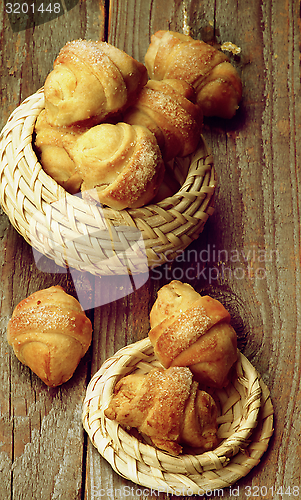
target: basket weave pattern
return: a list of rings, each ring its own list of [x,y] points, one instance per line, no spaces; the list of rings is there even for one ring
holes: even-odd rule
[[[185,454],[174,457],[146,443],[129,433],[116,422],[106,418],[104,412],[113,394],[114,387],[119,378],[134,371],[146,373],[156,366],[161,366],[154,355],[153,348],[148,337],[119,351],[105,362],[89,383],[83,408],[83,424],[93,444],[118,474],[136,483],[150,488],[173,493],[181,491],[183,495],[188,494],[203,494],[207,491],[232,485],[241,477],[245,476],[259,461],[267,446],[273,431],[273,409],[268,390],[250,362],[240,352],[236,366],[236,373],[227,388],[215,392],[214,397],[219,407],[218,428],[218,435],[221,441],[215,450],[199,454]]]
[[[216,178],[212,158],[202,137],[196,153],[184,159],[175,159],[174,170],[187,173],[179,191],[174,195],[156,204],[150,204],[141,208],[118,211],[85,201],[79,196],[70,195],[49,176],[44,171],[32,147],[34,126],[38,115],[44,107],[44,97],[43,88],[26,99],[11,115],[0,136],[0,201],[4,212],[8,215],[13,226],[33,248],[62,266],[67,265],[81,271],[88,271],[95,275],[109,275],[145,272],[145,263],[149,267],[154,267],[174,258],[202,233],[205,222],[213,212],[213,201],[216,184]],[[133,244],[137,242],[137,234],[142,234],[144,258],[140,257]],[[126,247],[133,250],[126,253],[126,260],[123,251]]]

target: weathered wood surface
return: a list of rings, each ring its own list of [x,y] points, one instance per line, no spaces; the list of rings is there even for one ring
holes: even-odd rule
[[[300,444],[301,400],[299,391],[301,371],[300,348],[301,331],[300,306],[300,142],[300,5],[296,0],[275,0],[244,2],[213,0],[203,1],[115,0],[110,2],[88,0],[80,2],[69,12],[45,24],[13,34],[3,7],[0,13],[1,31],[1,129],[14,108],[26,97],[41,87],[60,48],[69,40],[77,38],[106,39],[142,62],[152,33],[158,29],[189,30],[192,36],[220,43],[230,41],[241,47],[241,54],[234,59],[242,77],[244,90],[242,103],[236,117],[230,121],[205,119],[204,135],[213,152],[219,183],[215,213],[208,222],[202,235],[178,261],[153,270],[145,284],[128,297],[116,299],[121,282],[107,277],[96,284],[88,275],[86,284],[96,296],[99,305],[108,292],[112,301],[88,311],[94,325],[93,345],[71,380],[60,388],[50,389],[18,362],[6,341],[6,326],[15,304],[34,291],[58,283],[74,294],[74,284],[67,274],[41,271],[36,266],[31,249],[11,226],[6,215],[1,212],[0,227],[1,316],[0,373],[0,499],[48,499],[159,498],[155,493],[143,492],[118,476],[91,445],[82,428],[81,409],[87,383],[103,361],[121,347],[144,337],[148,330],[148,314],[158,288],[172,279],[180,279],[221,298],[232,313],[242,350],[262,375],[270,390],[275,410],[275,431],[268,450],[257,467],[235,486],[240,488],[240,498],[246,498],[250,492],[256,494],[256,487],[266,487],[259,496],[266,499],[286,498],[294,486],[301,487],[301,448]],[[234,498],[229,489],[224,489],[222,498]],[[168,495],[161,493],[159,499],[166,499]]]

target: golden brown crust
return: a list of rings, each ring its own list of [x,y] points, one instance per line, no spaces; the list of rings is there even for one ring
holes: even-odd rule
[[[54,126],[68,126],[75,123],[93,119],[92,124],[99,123],[109,116],[121,110],[130,105],[136,94],[147,81],[147,72],[145,66],[115,47],[100,41],[75,40],[64,45],[54,63],[54,68],[46,79],[44,87],[45,99],[45,106],[49,123]]]
[[[212,397],[206,392],[202,390],[199,390],[197,382],[195,380],[191,387],[191,391],[188,400],[187,399],[181,430],[181,442],[193,448],[200,448],[204,451],[213,450],[217,444],[217,426],[216,422],[217,416],[217,407]]]
[[[217,443],[216,433],[217,429],[216,420],[217,413],[214,401],[209,395],[200,397],[197,383],[193,382],[191,371],[187,368],[174,367],[167,370],[153,369],[146,375],[131,374],[123,378],[116,384],[113,398],[108,407],[104,412],[107,418],[114,419],[123,426],[137,428],[140,433],[150,438],[154,445],[174,455],[181,453],[183,444],[187,444],[205,449],[212,449]]]
[[[195,98],[194,90],[188,83],[178,80],[168,80],[160,81],[150,80],[140,92],[134,105],[130,107],[124,117],[124,121],[131,124],[143,125],[150,129],[154,134],[160,147],[164,161],[168,161],[177,156],[181,157],[186,156],[195,150],[200,139],[202,123],[202,112],[199,106],[192,102]]]
[[[230,325],[230,314],[220,302],[208,296],[200,296],[188,285],[173,280],[171,283],[162,287],[158,293],[158,297],[150,313],[151,325],[154,325],[149,332],[149,337],[154,348],[154,352],[165,368],[172,366],[189,366],[198,381],[214,387],[222,387],[227,385],[230,370],[237,358],[237,342],[236,333]]]
[[[181,352],[185,351],[217,323],[221,321],[228,323],[230,320],[230,315],[220,303],[208,296],[198,298],[192,306],[176,315],[170,316],[154,328],[150,330],[149,337],[152,343],[155,344],[155,353],[165,367],[169,367]]]
[[[154,136],[146,127],[129,125],[121,122],[116,124],[101,124],[92,128],[76,140],[73,136],[67,136],[63,139],[65,147],[83,178],[82,188],[83,196],[89,196],[106,205],[118,210],[130,207],[134,208],[144,205],[154,197],[164,175],[165,167],[158,144]]]
[[[184,350],[185,350],[198,339],[198,337],[204,334],[209,327],[210,319],[206,314],[204,308],[201,306],[194,306],[183,312],[178,316],[173,316],[164,321],[149,332],[149,337],[151,341],[155,346],[153,350],[165,368],[169,367],[174,359]]]
[[[8,343],[13,346],[15,354],[20,361],[30,367],[47,385],[54,387],[61,384],[70,379],[80,360],[88,350],[92,337],[92,326],[77,300],[65,292],[62,287],[57,285],[44,290],[37,291],[19,303],[16,307],[8,324],[7,335]]]
[[[195,40],[189,36],[170,31],[160,30],[152,36],[151,43],[145,56],[145,62],[150,78],[160,80],[168,78],[183,79],[192,85],[196,92],[198,102],[205,116],[219,116],[225,118],[232,118],[236,112],[242,95],[242,86],[240,78],[236,70],[231,64],[226,55],[212,46],[200,40]]]
[[[67,128],[61,127],[53,127],[46,121],[46,111],[44,108],[38,117],[35,127],[35,148],[45,172],[67,191],[72,194],[79,193],[82,180],[82,176],[77,172],[75,164],[65,149],[63,143],[63,139],[66,134],[71,134],[75,137],[87,131],[86,127],[71,126]]]
[[[193,344],[173,359],[171,366],[189,366],[196,379],[206,385],[219,388],[227,385],[230,371],[237,358],[237,338],[236,333],[232,327],[226,323],[221,323],[213,326],[201,337]]]
[[[150,312],[150,325],[152,329],[168,317],[172,315],[177,315],[182,311],[184,311],[200,298],[200,295],[196,292],[192,286],[187,283],[183,283],[177,280],[172,280],[168,285],[158,289],[157,298]]]
[[[230,314],[219,301],[209,296],[200,296],[200,294],[195,291],[191,285],[174,280],[169,283],[158,290],[157,299],[152,308],[150,314],[150,323],[152,328],[156,326],[163,321],[167,319],[170,321],[170,317],[176,317],[193,306],[198,306],[203,309],[203,314],[210,317],[211,325],[221,320],[229,322],[230,320]]]

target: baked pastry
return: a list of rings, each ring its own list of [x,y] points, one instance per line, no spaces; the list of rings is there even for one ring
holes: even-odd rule
[[[54,126],[66,126],[89,119],[92,124],[99,123],[109,116],[129,106],[136,97],[137,93],[147,80],[147,72],[145,66],[134,59],[123,51],[105,42],[99,41],[75,40],[64,45],[54,63],[54,68],[47,77],[44,86],[45,106],[49,123]]]
[[[164,175],[165,166],[155,136],[145,127],[121,122],[116,124],[104,123],[91,128],[81,136],[77,138],[71,135],[64,138],[64,145],[75,164],[83,179],[81,189],[84,197],[95,199],[101,203],[117,210],[139,207],[145,205],[154,197]]]
[[[232,118],[235,114],[242,96],[242,84],[238,73],[225,54],[214,47],[200,40],[195,40],[190,36],[171,31],[160,30],[152,36],[150,45],[145,56],[145,63],[150,79],[160,80],[167,79],[183,79],[192,85],[196,91],[197,101],[205,116],[218,116],[224,118]]]
[[[8,323],[7,332],[8,343],[13,347],[15,354],[20,361],[26,365],[50,387],[55,387],[65,382],[71,378],[80,360],[89,348],[92,337],[92,326],[80,304],[75,298],[65,292],[61,286],[57,285],[34,293],[19,303],[14,310],[11,318]]]
[[[176,456],[181,453],[184,445],[199,449],[199,452],[210,450],[217,446],[217,409],[214,400],[207,392],[199,390],[197,382],[193,381],[192,374],[188,368],[174,367],[167,370],[154,368],[147,375],[131,374],[123,378],[116,384],[113,397],[104,413],[107,418],[115,420],[120,424],[132,428],[137,428],[140,433],[150,438],[155,446]]]
[[[194,152],[200,139],[203,115],[201,109],[195,102],[195,93],[192,87],[186,82],[182,80],[167,79],[163,81],[149,80],[140,92],[135,103],[127,111],[123,119],[126,123],[143,125],[150,129],[155,135],[163,156],[164,161],[168,161],[177,156],[182,157]]]
[[[67,128],[61,127],[54,127],[49,124],[46,118],[46,110],[43,108],[37,119],[35,126],[35,148],[43,168],[48,175],[52,177],[55,181],[70,193],[74,194],[79,192],[82,181],[82,176],[76,170],[75,163],[68,154],[63,145],[63,137],[68,133],[77,136],[83,133],[87,128],[74,125]]]
[[[230,314],[220,302],[208,296],[201,296],[188,284],[174,280],[160,289],[155,303],[150,313],[150,326],[149,337],[154,348],[154,352],[165,368],[172,366],[188,366],[198,381],[205,385],[218,388],[222,388],[228,384],[230,371],[237,358],[237,338],[236,333],[230,324]]]

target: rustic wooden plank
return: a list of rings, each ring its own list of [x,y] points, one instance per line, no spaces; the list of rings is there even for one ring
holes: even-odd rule
[[[0,442],[1,498],[83,498],[95,500],[99,498],[158,498],[165,500],[170,497],[142,492],[139,487],[119,477],[91,445],[81,426],[81,405],[87,382],[106,358],[125,345],[145,337],[149,328],[148,314],[158,289],[173,278],[188,281],[199,291],[205,291],[222,300],[229,309],[239,336],[239,346],[260,372],[270,389],[276,413],[275,432],[268,451],[258,466],[236,485],[241,495],[266,486],[265,499],[274,499],[278,487],[284,492],[301,485],[300,469],[300,317],[300,99],[299,49],[300,45],[300,20],[299,3],[295,0],[271,0],[248,3],[229,1],[172,1],[116,0],[109,3],[108,40],[142,62],[152,33],[159,29],[189,30],[193,36],[217,43],[231,41],[241,47],[241,54],[232,59],[241,73],[244,86],[243,100],[234,120],[206,119],[204,125],[204,135],[213,152],[219,183],[215,215],[210,218],[202,235],[177,261],[151,271],[147,280],[139,289],[124,297],[127,278],[94,278],[78,275],[74,284],[69,275],[44,272],[36,267],[31,249],[10,225],[6,216],[0,213],[0,266],[3,285],[0,295],[2,341],[0,345]],[[71,293],[76,294],[76,287],[83,283],[88,302],[94,307],[94,335],[92,349],[81,363],[73,378],[61,388],[50,390],[16,360],[5,340],[6,325],[14,306],[34,290],[61,283]],[[41,86],[60,48],[69,40],[77,38],[105,39],[105,2],[86,0],[60,18],[21,33],[12,33],[6,14],[0,11],[3,59],[0,81],[2,109],[1,128],[18,103]],[[223,498],[233,498],[233,492],[225,488]]]
[[[298,218],[300,200],[299,185],[300,167],[298,145],[300,124],[296,115],[296,96],[300,90],[299,69],[298,65],[300,32],[297,22],[299,16],[297,3],[268,2],[262,6],[248,6],[237,13],[237,30],[235,42],[242,47],[242,71],[245,89],[238,129],[225,131],[226,158],[232,164],[225,166],[217,155],[217,166],[221,176],[219,184],[232,187],[240,195],[232,197],[226,190],[221,191],[215,217],[215,223],[226,249],[244,249],[245,254],[251,250],[249,264],[253,272],[246,281],[232,280],[229,285],[249,308],[251,318],[245,353],[262,374],[271,391],[276,413],[276,429],[269,452],[260,465],[238,484],[243,488],[247,485],[270,488],[266,498],[272,498],[272,489],[287,488],[300,485],[299,465],[301,456],[292,452],[296,445],[295,426],[300,407],[296,390],[300,379],[299,346],[300,331],[298,294],[300,265],[299,257],[300,247]],[[216,127],[211,124],[210,130],[213,151],[220,143],[221,126]],[[222,21],[228,15],[224,4],[216,11]],[[286,379],[286,390],[279,390]],[[237,264],[232,263],[233,273]],[[232,210],[224,211],[225,205]],[[290,463],[290,469],[286,464],[288,459]],[[226,203],[231,196],[231,204]],[[252,258],[252,248],[256,252]],[[228,31],[223,37],[229,37]]]

